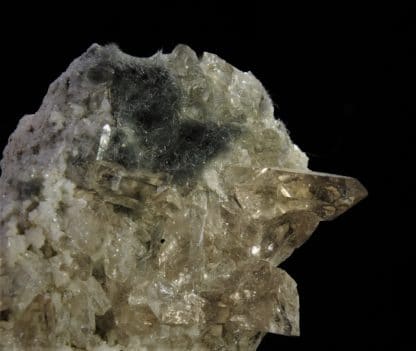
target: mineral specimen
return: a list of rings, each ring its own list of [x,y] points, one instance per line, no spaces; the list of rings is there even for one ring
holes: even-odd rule
[[[266,332],[299,335],[298,298],[295,281],[285,272],[276,267],[309,237],[320,221],[333,219],[363,198],[367,192],[356,179],[312,172],[307,169],[307,157],[291,141],[282,123],[274,118],[272,102],[260,82],[250,73],[243,73],[213,54],[205,53],[200,59],[188,46],[178,45],[171,54],[158,53],[149,58],[134,58],[123,53],[115,46],[93,45],[51,85],[39,111],[21,119],[5,150],[2,162],[0,222],[0,345],[3,350],[144,350],[255,350]]]

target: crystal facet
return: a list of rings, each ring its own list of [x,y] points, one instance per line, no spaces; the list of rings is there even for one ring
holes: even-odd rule
[[[39,111],[21,119],[4,152],[0,185],[0,349],[11,350],[219,350],[254,351],[267,332],[289,335],[299,335],[299,305],[296,284],[288,274],[277,266],[308,239],[320,221],[332,220],[366,196],[366,191],[356,179],[308,171],[306,156],[290,139],[283,123],[274,118],[273,105],[261,83],[250,73],[241,72],[214,54],[205,53],[199,58],[188,46],[178,45],[171,54],[158,53],[149,58],[134,58],[123,53],[115,46],[101,46],[94,44],[51,85]]]

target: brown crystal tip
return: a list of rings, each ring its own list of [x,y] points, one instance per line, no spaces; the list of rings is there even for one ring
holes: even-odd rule
[[[251,169],[239,167],[232,172],[239,175],[240,182],[236,187],[236,198],[241,207],[255,217],[260,214],[272,217],[278,217],[288,212],[299,211],[313,212],[322,221],[332,220],[340,215],[366,197],[368,193],[364,186],[355,178],[309,171],[298,171],[274,168]]]

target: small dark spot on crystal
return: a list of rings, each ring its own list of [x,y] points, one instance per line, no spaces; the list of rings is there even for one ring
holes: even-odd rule
[[[38,145],[36,145],[31,148],[33,156],[34,155],[35,155],[39,154],[40,148],[40,146]]]
[[[92,275],[100,284],[104,284],[106,277],[103,263],[102,262],[98,262],[94,264],[92,271]]]
[[[39,203],[38,201],[33,201],[27,208],[27,213],[29,213],[38,207]]]
[[[109,65],[103,64],[98,64],[98,65],[90,69],[87,74],[88,79],[92,82],[97,84],[106,82],[111,80],[114,73],[114,71]]]
[[[57,255],[57,253],[50,244],[49,241],[46,240],[44,244],[41,248],[40,250],[44,255],[44,257],[48,259],[49,258],[53,257]]]
[[[30,126],[28,131],[31,133],[35,132],[34,131],[34,127],[32,126]]]
[[[101,339],[106,340],[107,340],[107,333],[115,327],[115,323],[113,311],[110,308],[104,315],[100,316],[96,315],[95,318],[95,326],[96,324],[95,333],[96,335],[100,336]]]
[[[51,135],[50,139],[50,143],[55,143],[57,138],[57,134],[55,133]]]
[[[42,189],[43,184],[43,180],[40,178],[35,178],[28,181],[18,181],[16,185],[17,191],[18,191],[18,195],[20,200],[24,200],[32,197],[39,196]]]
[[[112,181],[115,177],[113,174],[107,173],[105,173],[101,175],[101,179],[106,182]]]
[[[60,216],[63,216],[67,207],[67,206],[64,202],[61,201],[58,203],[57,212]]]
[[[130,216],[131,216],[135,213],[133,209],[129,208],[126,207],[118,204],[113,204],[113,209],[115,213],[124,214]]]
[[[16,224],[17,232],[18,235],[24,235],[27,228],[28,227],[26,223],[20,221]]]
[[[6,309],[2,311],[0,311],[0,321],[8,321],[11,313],[10,309]]]
[[[163,244],[165,241],[165,239],[161,239],[160,242]]]

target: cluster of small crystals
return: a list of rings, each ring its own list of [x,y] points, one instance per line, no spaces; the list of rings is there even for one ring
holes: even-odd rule
[[[298,298],[295,281],[285,272],[276,267],[309,237],[321,220],[333,219],[365,196],[365,190],[356,179],[311,172],[307,169],[307,158],[291,141],[282,123],[273,117],[273,104],[259,81],[250,73],[243,73],[213,54],[206,53],[200,58],[188,47],[179,44],[170,55],[159,53],[147,59],[130,57],[113,46],[94,45],[51,85],[39,112],[21,119],[4,152],[0,187],[0,350],[86,350],[103,351],[152,350],[255,351],[266,332],[288,335],[299,335]]]

